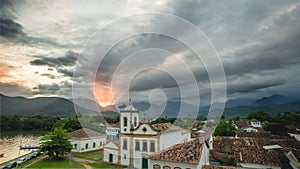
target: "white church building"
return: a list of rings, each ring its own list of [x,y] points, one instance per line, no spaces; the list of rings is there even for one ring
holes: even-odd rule
[[[174,145],[190,141],[190,132],[181,128],[177,126],[174,126],[170,123],[155,124],[153,125],[146,123],[140,122],[140,116],[139,111],[130,104],[124,109],[120,111],[120,137],[118,142],[113,141],[107,142],[104,146],[103,156],[104,156],[103,160],[107,162],[115,163],[136,168],[148,168],[148,160],[146,157],[150,156]]]

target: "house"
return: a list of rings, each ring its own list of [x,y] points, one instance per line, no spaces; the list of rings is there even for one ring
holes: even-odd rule
[[[151,155],[147,157],[149,165],[148,164],[149,168],[158,169],[188,169],[186,168],[193,169],[201,169],[203,165],[208,165],[209,163],[209,151],[207,145],[198,138],[194,140],[187,142],[175,145],[166,149],[161,152]]]
[[[255,119],[251,119],[253,120],[247,121],[242,120],[236,121],[233,122],[233,126],[237,129],[240,129],[245,132],[257,132],[261,130],[262,126],[261,122]]]
[[[183,129],[177,126],[174,126],[170,123],[156,124],[152,125],[147,123],[140,122],[140,116],[139,111],[130,104],[125,108],[120,111],[120,128],[119,143],[115,143],[111,142],[104,146],[104,155],[107,159],[103,161],[113,161],[113,163],[117,163],[126,166],[131,166],[137,168],[147,168],[148,164],[148,160],[142,157],[149,155],[159,152],[163,150],[176,144],[186,142],[190,140],[190,135],[189,131]],[[117,146],[119,151],[111,151]],[[114,159],[117,157],[118,155],[118,160]]]
[[[77,130],[70,133],[71,138],[70,141],[73,146],[72,152],[84,152],[88,151],[97,150],[103,148],[103,144],[105,143],[106,139],[105,135],[103,134],[87,128],[84,128]]]
[[[291,168],[290,161],[286,155],[286,154],[292,150],[298,160],[300,156],[300,143],[295,138],[288,136],[278,136],[267,134],[263,137],[261,133],[259,137],[241,137],[237,138],[223,137],[213,137],[213,150],[210,151],[210,154],[215,161],[223,162],[227,159],[224,157],[231,157],[237,159],[237,165],[242,167],[249,168]]]
[[[105,133],[106,133],[106,140],[107,142],[112,140],[114,141],[118,141],[119,139],[120,127],[120,123],[118,122],[114,124],[109,124],[111,125],[107,126]]]
[[[257,128],[261,128],[262,126],[261,122],[255,119],[252,119],[251,121],[250,119],[250,123],[252,127]]]
[[[103,161],[112,163],[116,164],[119,163],[119,142],[111,140],[106,143],[105,144],[103,148]]]

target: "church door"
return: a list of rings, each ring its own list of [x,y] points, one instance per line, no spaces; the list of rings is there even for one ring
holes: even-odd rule
[[[148,159],[142,158],[142,168],[144,169],[148,169]]]
[[[109,154],[109,162],[111,162],[112,164],[113,160],[113,154]]]

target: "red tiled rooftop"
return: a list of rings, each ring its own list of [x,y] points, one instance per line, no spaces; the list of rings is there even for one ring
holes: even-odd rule
[[[198,164],[201,157],[202,147],[203,149],[203,144],[200,143],[199,139],[197,139],[184,143],[175,145],[159,153],[152,155],[148,157],[149,159],[165,161],[178,162],[185,163]]]
[[[70,133],[70,136],[74,138],[84,138],[95,137],[99,137],[104,135],[96,131],[86,128],[82,128],[82,129],[77,130]]]
[[[172,124],[169,122],[165,123],[155,124],[152,124],[153,129],[159,131],[160,133],[164,133],[172,131],[175,131],[188,132],[188,131],[178,126],[176,126]]]
[[[300,150],[300,143],[295,138],[286,136],[274,136],[272,135],[268,137],[243,137],[239,138],[221,137],[215,137],[213,143],[213,150],[210,151],[210,154],[216,159],[222,161],[224,156],[232,156],[237,158],[241,163],[260,164],[274,166],[282,166],[286,167],[289,166],[289,162],[284,153],[293,150]],[[267,150],[262,147],[265,146],[270,146],[273,145],[278,145],[282,147],[278,149],[269,149]]]

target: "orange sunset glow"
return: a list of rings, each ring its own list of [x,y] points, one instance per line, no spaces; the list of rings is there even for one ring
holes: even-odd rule
[[[95,84],[94,93],[95,97],[98,104],[102,107],[111,106],[109,105],[114,105],[114,101],[113,101],[111,89],[107,86],[106,86],[101,83],[97,83]]]

